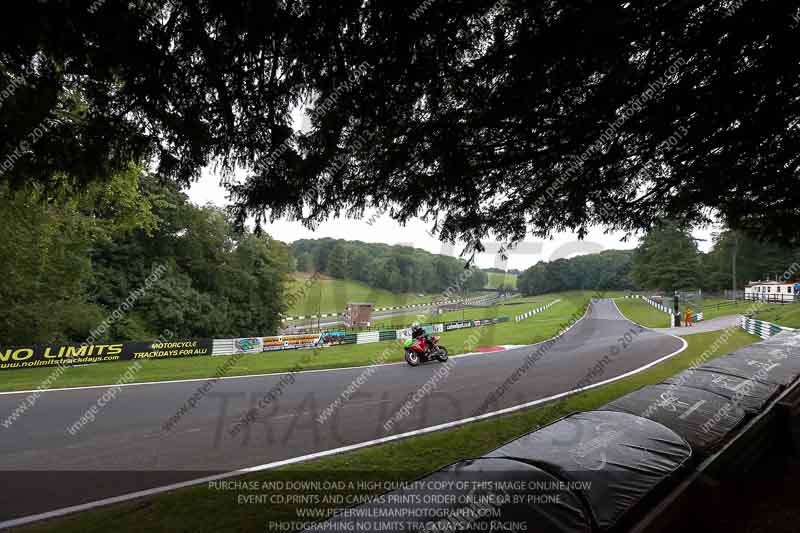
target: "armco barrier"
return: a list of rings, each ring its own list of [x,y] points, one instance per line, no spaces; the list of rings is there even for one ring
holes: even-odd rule
[[[753,334],[765,339],[785,331],[794,331],[793,328],[784,327],[776,324],[746,317],[740,317],[740,326],[749,333]]]
[[[518,322],[524,320],[544,311],[561,301],[561,299],[557,299],[544,305],[528,311],[525,313],[516,316],[515,319]]]

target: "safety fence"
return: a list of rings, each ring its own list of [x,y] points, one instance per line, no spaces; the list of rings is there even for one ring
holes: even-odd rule
[[[454,304],[463,304],[467,305],[480,303],[494,297],[479,296],[466,299],[452,299],[442,300],[426,303],[411,304],[402,306],[391,306],[374,308],[372,312],[377,312],[408,309],[427,308],[443,305]],[[305,320],[323,318],[335,318],[344,316],[344,312],[336,313],[323,313],[311,315],[287,316],[283,317],[283,321]]]
[[[409,338],[412,334],[409,328],[353,333],[343,331],[242,338],[136,342],[126,342],[110,344],[79,344],[73,343],[59,344],[0,347],[0,370],[83,365],[115,361],[153,359],[170,359],[212,355],[216,356],[249,353],[259,353],[285,350],[306,349],[351,344],[362,344]],[[480,327],[509,321],[511,317],[494,317],[485,319],[453,321],[422,326],[426,333],[438,333],[460,329]]]
[[[556,300],[544,305],[528,311],[522,314],[515,317],[515,321],[518,322],[524,320],[544,311],[548,309],[562,300],[557,298]]]
[[[651,298],[641,295],[634,294],[632,295],[625,295],[625,298],[637,298],[643,300],[660,311],[665,313],[669,315],[672,320],[673,315],[673,311],[667,306]],[[701,311],[692,313],[692,320],[696,322],[704,320],[704,313]]]
[[[776,335],[785,331],[795,331],[794,329],[782,326],[769,322],[755,319],[742,316],[744,317],[740,317],[740,326],[749,333],[756,335],[764,339]]]

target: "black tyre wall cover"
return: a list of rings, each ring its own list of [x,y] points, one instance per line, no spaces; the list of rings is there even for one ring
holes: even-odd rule
[[[790,348],[792,355],[796,355],[800,356],[800,331],[786,331],[759,342],[758,344],[769,346],[785,346]]]
[[[579,497],[569,489],[564,481],[534,466],[516,461],[496,458],[465,460],[452,464],[397,490],[380,495],[361,505],[343,511],[326,521],[315,524],[304,531],[311,532],[358,531],[490,531],[503,528],[497,524],[506,524],[507,530],[543,533],[590,533],[592,522]],[[436,498],[432,503],[425,498]]]
[[[769,360],[785,361],[790,368],[796,369],[800,369],[800,347],[788,344],[783,345],[771,344],[767,344],[759,342],[741,348],[728,355],[746,356],[766,361]]]
[[[689,369],[668,378],[661,382],[665,384],[672,384],[704,390],[718,394],[737,404],[749,414],[755,414],[761,411],[769,400],[776,396],[780,387],[775,383],[769,384],[732,375],[715,372],[700,367],[696,369]]]
[[[784,388],[794,381],[800,374],[800,358],[791,357],[777,348],[774,354],[768,354],[762,349],[749,350],[746,347],[704,364],[700,368],[741,377],[747,379],[752,379],[768,384],[776,384]]]
[[[654,420],[673,430],[689,443],[695,455],[702,457],[709,455],[722,445],[745,418],[745,411],[731,400],[717,394],[703,390],[675,385],[653,385],[643,387],[610,402],[600,409],[625,412]]]
[[[601,529],[611,528],[644,497],[668,478],[691,458],[691,448],[683,438],[662,424],[626,413],[610,411],[591,411],[574,414],[510,442],[489,453],[485,457],[503,457],[529,462],[568,480],[588,482],[589,486],[583,492],[595,521]]]

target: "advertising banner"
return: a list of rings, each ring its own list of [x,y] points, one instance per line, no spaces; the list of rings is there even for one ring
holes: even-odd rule
[[[469,320],[463,321],[448,323],[444,324],[444,331],[448,331],[473,327],[473,322]]]
[[[347,340],[345,332],[340,332],[327,332],[323,333],[321,341],[324,345],[329,346],[334,345],[345,344]]]
[[[263,351],[268,351],[292,349],[309,348],[319,345],[321,340],[319,334],[301,334],[297,335],[290,335],[266,337],[262,338],[263,346]]]
[[[175,358],[211,355],[213,342],[210,338],[200,340],[150,341],[98,344],[84,344],[72,343],[7,347],[0,347],[0,370],[11,369],[56,366],[60,364],[69,365],[79,365],[103,362],[145,359]]]
[[[250,338],[239,338],[234,340],[234,347],[237,353],[255,353],[265,351],[263,350],[264,344],[262,338],[256,337],[252,337]]]
[[[379,341],[386,341],[393,340],[397,339],[397,334],[395,330],[385,330],[379,332]]]

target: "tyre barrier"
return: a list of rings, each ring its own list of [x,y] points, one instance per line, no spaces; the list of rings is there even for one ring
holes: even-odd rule
[[[712,371],[705,368],[700,367],[695,369],[688,369],[664,380],[660,383],[667,385],[675,385],[707,391],[721,396],[730,401],[735,401],[737,405],[750,415],[760,412],[768,402],[778,394],[779,388],[778,384],[766,384],[758,381]]]
[[[488,453],[486,457],[503,457],[532,464],[550,472],[569,482],[583,482],[587,488],[582,493],[596,526],[602,531],[617,525],[623,517],[657,487],[670,478],[691,458],[692,450],[688,443],[673,431],[658,423],[629,414],[609,411],[590,411],[571,415],[512,441]]]
[[[695,458],[705,457],[716,451],[745,418],[746,412],[731,400],[712,392],[673,384],[660,384],[640,388],[605,405],[602,409],[628,413],[660,423],[685,438],[693,450]]]
[[[408,484],[400,489],[382,494],[359,506],[345,510],[328,520],[304,530],[312,533],[351,531],[495,531],[501,523],[517,525],[517,531],[588,533],[592,531],[592,522],[580,498],[573,492],[563,487],[560,479],[544,470],[522,462],[500,458],[482,458],[456,462]],[[404,519],[386,518],[396,514],[397,501],[410,502],[403,509]]]
[[[592,411],[575,413],[508,442],[477,459],[459,461],[425,477],[312,526],[307,531],[343,531],[364,518],[358,511],[380,508],[407,510],[413,508],[398,498],[425,480],[485,480],[479,492],[489,501],[505,503],[493,506],[492,520],[535,525],[530,531],[564,532],[601,531],[649,533],[673,530],[674,523],[687,517],[685,508],[698,500],[692,494],[704,479],[722,478],[748,468],[777,441],[790,440],[786,413],[780,410],[790,410],[800,424],[800,332],[786,332],[672,376],[658,384],[643,387]],[[448,503],[433,521],[409,520],[393,530],[418,531],[489,531],[484,523],[491,517],[458,512]],[[502,480],[557,480],[560,505],[554,506],[531,497],[541,495],[527,485],[518,490],[516,506],[503,499]],[[455,498],[466,491],[455,486],[444,492]],[[380,525],[373,521],[371,531]]]
[[[775,335],[777,335],[785,331],[794,331],[794,328],[789,328],[772,323],[743,316],[740,319],[740,326],[749,333],[759,336],[763,339],[767,339]]]

